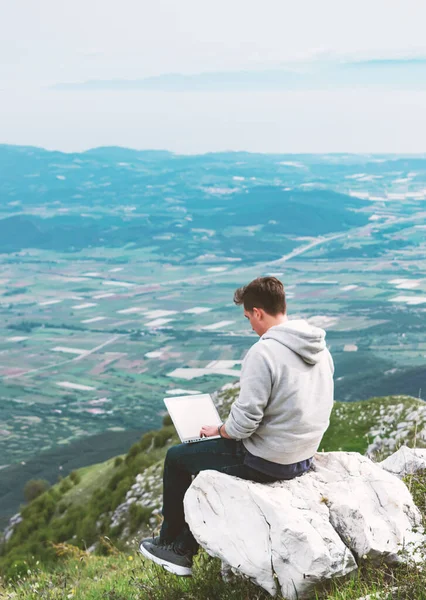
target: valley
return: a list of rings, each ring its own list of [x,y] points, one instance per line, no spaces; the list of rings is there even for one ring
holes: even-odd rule
[[[158,427],[164,414],[163,397],[174,393],[213,392],[228,382],[237,381],[244,353],[257,339],[244,320],[241,307],[233,305],[233,290],[256,277],[272,274],[284,281],[290,318],[302,317],[327,330],[327,341],[335,362],[335,398],[340,401],[359,401],[376,395],[403,394],[419,397],[426,391],[425,357],[426,353],[426,159],[419,157],[332,155],[264,155],[233,153],[181,156],[160,152],[140,152],[118,148],[102,148],[79,154],[50,153],[36,148],[0,146],[0,466],[0,478],[46,452],[55,453],[55,468],[48,471],[53,482],[70,447],[82,440],[102,440],[101,461],[128,448],[127,432],[142,432]],[[89,464],[89,456],[82,453],[74,467]],[[108,433],[114,441],[108,453]],[[122,450],[116,444],[122,434]]]

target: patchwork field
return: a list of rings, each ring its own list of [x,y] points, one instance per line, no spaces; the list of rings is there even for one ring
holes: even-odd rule
[[[41,153],[36,164],[24,153],[31,166],[15,160],[17,172],[0,185],[1,198],[0,285],[0,467],[20,463],[46,451],[63,447],[98,434],[157,428],[164,413],[163,397],[172,394],[211,392],[238,378],[242,358],[257,338],[233,300],[234,289],[258,276],[274,275],[284,280],[290,318],[300,316],[327,330],[327,340],[336,364],[336,400],[351,401],[387,394],[422,395],[426,390],[426,253],[425,220],[426,159],[355,157],[297,157],[307,168],[299,169],[283,158],[235,154],[200,157],[148,156],[135,152],[134,157],[119,162],[120,148],[98,154],[66,155]],[[60,180],[66,161],[81,165]],[[25,176],[38,171],[44,187]]]

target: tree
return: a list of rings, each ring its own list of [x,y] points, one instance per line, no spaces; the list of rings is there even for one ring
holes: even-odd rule
[[[27,502],[30,502],[39,496],[46,491],[50,487],[50,483],[46,480],[41,479],[35,480],[37,479],[31,479],[25,484],[24,491],[24,495]]]
[[[81,482],[81,477],[79,473],[75,470],[70,473],[70,476],[69,476],[74,485],[76,485]]]

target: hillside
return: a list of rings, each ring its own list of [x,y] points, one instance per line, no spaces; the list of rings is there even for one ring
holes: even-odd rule
[[[204,155],[195,159],[162,152],[148,152],[117,148],[101,148],[78,154],[68,154],[31,148],[0,145],[0,159],[5,167],[5,175],[0,185],[0,251],[8,253],[26,248],[65,251],[95,247],[116,248],[131,243],[138,247],[151,247],[156,235],[162,236],[162,252],[183,253],[186,260],[193,260],[204,252],[229,253],[227,231],[233,229],[233,253],[248,252],[243,228],[250,226],[257,228],[264,226],[269,249],[259,239],[256,246],[271,259],[280,258],[284,247],[281,235],[322,235],[368,224],[368,215],[363,211],[370,206],[366,200],[330,190],[285,189],[275,181],[278,171],[292,183],[302,183],[304,175],[272,160],[259,162],[257,155],[247,155],[243,164],[238,165],[239,176],[233,180],[236,156],[232,153]],[[214,240],[193,234],[214,229],[222,232]],[[14,208],[12,214],[1,218],[8,200]],[[288,240],[286,245],[290,251],[295,244]],[[274,215],[274,220],[266,220],[264,215]],[[249,177],[255,168],[258,177]],[[39,184],[34,186],[34,176]]]
[[[0,532],[5,528],[10,516],[15,513],[20,504],[24,501],[23,490],[26,482],[31,479],[44,479],[52,483],[56,481],[59,473],[64,476],[81,467],[82,463],[86,465],[94,465],[107,460],[112,456],[125,454],[129,447],[140,439],[143,431],[130,430],[125,432],[118,432],[110,431],[86,438],[79,439],[66,445],[53,448],[26,460],[24,464],[19,463],[11,465],[9,468],[0,470]]]
[[[88,600],[182,600],[229,600],[265,600],[270,596],[248,581],[240,580],[224,583],[220,576],[220,562],[209,558],[204,552],[198,554],[194,567],[194,575],[191,579],[173,577],[155,566],[144,561],[137,551],[137,541],[158,523],[155,514],[160,503],[161,467],[167,447],[176,440],[173,428],[167,422],[161,430],[145,434],[138,444],[134,444],[126,455],[76,471],[77,475],[65,479],[28,505],[22,511],[23,519],[2,551],[1,567],[8,580],[0,579],[0,599],[32,600],[36,598]],[[426,405],[413,397],[390,396],[353,403],[336,403],[329,428],[321,445],[321,450],[346,450],[372,453],[373,457],[381,458],[389,454],[403,442],[411,446],[424,446],[423,431]],[[346,577],[318,589],[317,599],[354,600],[370,593],[369,600],[384,598],[424,598],[425,575],[409,567],[378,568],[363,562],[355,578]],[[144,501],[138,507],[121,512],[122,519],[113,527],[110,518],[132,487],[143,491]],[[421,511],[426,516],[425,504],[426,476],[421,473],[406,480]],[[236,386],[226,386],[216,396],[219,409],[225,413],[238,390]],[[389,595],[375,595],[377,589]]]
[[[107,538],[120,551],[135,554],[138,542],[143,536],[152,532],[160,523],[162,465],[167,448],[177,442],[176,432],[166,416],[162,429],[147,433],[123,455],[73,472],[23,508],[15,526],[6,530],[7,541],[3,544],[0,557],[0,567],[4,576],[15,579],[38,565],[51,569],[58,559],[57,552],[50,542],[57,544],[72,544],[76,552],[88,549],[90,554],[98,557],[108,554],[108,546],[100,540]],[[382,459],[402,444],[425,446],[426,405],[420,400],[405,396],[389,396],[351,403],[335,403],[330,425],[319,448],[324,451],[343,450],[367,453],[374,459]],[[225,415],[238,390],[237,385],[227,384],[215,395],[219,410]]]

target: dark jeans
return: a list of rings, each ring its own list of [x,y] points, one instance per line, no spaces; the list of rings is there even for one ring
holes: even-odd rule
[[[221,438],[207,441],[177,445],[169,449],[165,460],[163,480],[163,507],[162,512],[164,519],[160,534],[160,540],[169,543],[174,542],[180,550],[195,554],[198,550],[198,545],[185,521],[183,503],[184,496],[192,481],[192,476],[201,471],[210,469],[245,479],[263,483],[273,482],[278,479],[262,473],[244,464],[244,458],[246,451],[241,441]]]

